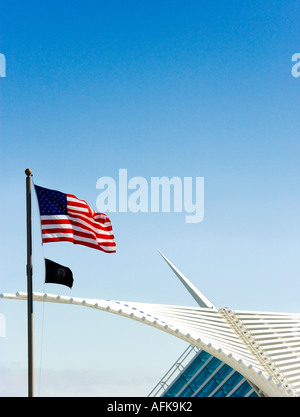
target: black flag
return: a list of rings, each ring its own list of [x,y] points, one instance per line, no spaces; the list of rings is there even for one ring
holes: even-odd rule
[[[65,285],[71,288],[72,288],[73,282],[73,274],[71,270],[67,267],[54,262],[48,259],[45,259],[45,271],[46,269],[45,283],[52,283]]]

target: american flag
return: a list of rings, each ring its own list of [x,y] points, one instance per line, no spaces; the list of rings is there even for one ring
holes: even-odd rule
[[[38,200],[41,221],[42,239],[43,243],[51,242],[66,241],[94,248],[109,253],[116,252],[116,246],[111,223],[107,215],[102,213],[97,213],[84,201],[79,199],[73,195],[45,188],[35,185],[35,188]]]

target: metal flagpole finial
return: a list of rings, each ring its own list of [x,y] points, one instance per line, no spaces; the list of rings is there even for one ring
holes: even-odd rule
[[[28,168],[25,170],[25,173],[27,176],[28,177],[32,174],[32,170]]]

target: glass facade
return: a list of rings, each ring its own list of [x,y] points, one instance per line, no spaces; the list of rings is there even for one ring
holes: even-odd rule
[[[162,396],[165,397],[250,397],[259,397],[253,386],[239,373],[226,364],[204,351],[200,351],[182,371],[181,373],[167,389]]]

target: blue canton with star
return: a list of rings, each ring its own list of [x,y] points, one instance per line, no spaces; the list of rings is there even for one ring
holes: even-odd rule
[[[54,190],[47,189],[39,186],[35,185],[39,206],[40,211],[40,215],[68,215],[67,208],[67,197],[64,193]]]

